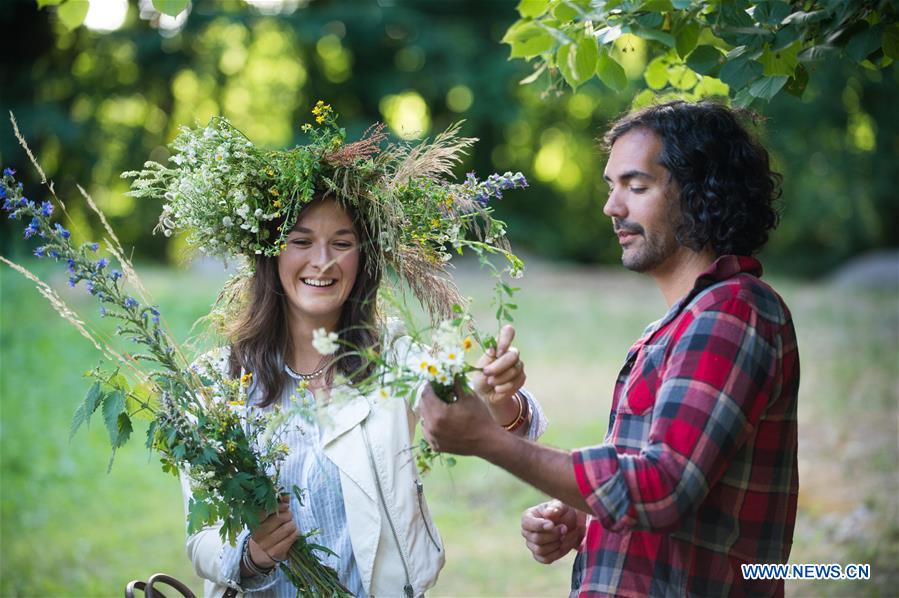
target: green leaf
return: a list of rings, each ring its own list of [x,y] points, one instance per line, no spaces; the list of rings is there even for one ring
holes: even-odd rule
[[[605,27],[600,29],[595,32],[595,36],[598,42],[603,45],[610,44],[619,38],[624,32],[623,28],[619,25],[617,25],[610,27]]]
[[[668,82],[668,68],[665,56],[658,56],[648,64],[644,72],[644,78],[648,86],[652,89],[659,90],[665,87]]]
[[[693,89],[693,93],[702,98],[713,97],[727,97],[730,90],[728,86],[719,79],[709,76],[704,76]]]
[[[67,29],[72,30],[76,28],[82,24],[88,12],[89,4],[86,0],[68,0],[63,4],[59,5],[57,13],[61,22]]]
[[[84,424],[89,424],[90,417],[96,410],[103,398],[103,394],[101,391],[101,386],[99,382],[95,382],[89,389],[85,398],[81,405],[77,408],[74,414],[70,429],[69,439],[73,438],[78,429]]]
[[[174,17],[178,15],[187,8],[189,0],[152,0],[153,7],[161,13]]]
[[[597,67],[598,53],[596,41],[592,36],[584,36],[578,43],[575,54],[573,71],[578,80],[579,84],[584,82],[591,78],[596,71]]]
[[[802,63],[797,66],[797,67],[793,76],[789,78],[784,88],[786,92],[794,96],[798,97],[802,96],[807,86],[809,78],[808,72]]]
[[[799,63],[798,54],[801,45],[797,43],[792,46],[776,52],[765,50],[759,60],[763,67],[763,74],[768,77],[777,76],[791,76],[794,72],[796,67]]]
[[[786,83],[788,78],[787,76],[782,76],[768,77],[766,76],[754,82],[749,88],[749,93],[752,97],[768,100],[774,97]]]
[[[596,73],[600,80],[608,87],[616,91],[621,91],[626,88],[628,81],[624,70],[619,63],[611,57],[605,47],[600,54],[597,63]]]
[[[851,58],[857,62],[861,62],[880,47],[885,27],[883,23],[866,28],[852,36],[846,46],[846,52]]]
[[[755,6],[751,9],[751,13],[754,20],[761,24],[773,25],[781,23],[784,19],[790,15],[790,6],[781,0],[765,0],[755,3]]]
[[[55,6],[60,4],[64,0],[37,0],[37,6],[39,10],[47,6]]]
[[[764,68],[760,63],[750,60],[747,56],[743,56],[734,60],[727,62],[722,68],[719,74],[719,78],[724,82],[729,85],[732,90],[738,91],[744,87],[748,83],[762,74]]]
[[[568,85],[574,89],[579,85],[575,75],[572,71],[572,67],[570,58],[573,51],[576,51],[574,46],[568,45],[560,46],[556,54],[556,62],[561,74]],[[499,313],[496,318],[499,319]]]
[[[722,60],[722,53],[716,48],[709,45],[700,45],[691,53],[687,59],[687,65],[694,71],[701,74],[708,74],[719,66]]]
[[[637,94],[632,102],[631,109],[638,109],[651,105],[655,101],[656,95],[652,90],[646,89]]]
[[[118,448],[124,445],[128,441],[133,430],[131,419],[127,414],[123,412],[118,416],[117,423],[117,433],[113,448]]]
[[[558,4],[553,10],[553,16],[560,21],[563,22],[571,21],[577,17],[579,13],[571,5],[564,1]]]
[[[748,89],[745,88],[738,91],[735,95],[733,99],[733,106],[744,108],[750,106],[755,99],[750,93]]]
[[[125,413],[125,397],[123,392],[118,389],[104,396],[102,410],[103,416],[111,442],[114,448],[117,446],[119,426],[118,421],[119,415]]]
[[[549,0],[521,0],[518,5],[517,9],[520,15],[524,18],[536,18],[542,15],[547,9],[549,5]]]
[[[671,48],[674,48],[676,44],[675,39],[671,34],[660,30],[648,28],[640,28],[634,33],[638,36],[645,39],[658,41]]]
[[[530,22],[517,24],[508,30],[502,41],[511,44],[511,52],[510,56],[513,58],[529,58],[538,55],[551,49],[554,42],[552,36],[544,29],[538,25]]]
[[[697,74],[684,64],[677,64],[668,66],[668,82],[677,89],[682,90],[687,90],[691,89],[697,84],[698,80]]]
[[[652,11],[654,10],[645,6],[641,7],[644,12],[635,17],[636,22],[642,27],[650,29],[656,29],[663,24],[664,19],[663,15]]]
[[[899,60],[899,25],[894,24],[885,30],[883,38],[883,51],[886,56],[894,60]]]
[[[779,51],[789,46],[801,38],[802,34],[801,30],[792,26],[786,26],[779,29],[775,36],[774,41],[770,44],[770,49],[774,51]]]
[[[696,47],[701,29],[698,23],[692,21],[685,24],[676,35],[676,49],[679,55],[684,59]]]

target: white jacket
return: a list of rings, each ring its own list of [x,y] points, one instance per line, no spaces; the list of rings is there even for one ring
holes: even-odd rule
[[[434,585],[445,561],[442,541],[428,511],[411,446],[418,417],[403,398],[384,399],[358,396],[346,402],[326,406],[321,420],[323,452],[339,469],[348,528],[354,555],[366,591],[371,597],[420,596]],[[205,596],[221,596],[231,584],[223,575],[221,555],[224,546],[219,534],[219,525],[202,529],[187,538],[187,551],[198,575],[206,580],[204,591]],[[188,480],[182,474],[185,508],[191,495]],[[408,339],[400,338],[397,345]]]

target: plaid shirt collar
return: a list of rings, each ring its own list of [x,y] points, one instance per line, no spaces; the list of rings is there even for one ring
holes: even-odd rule
[[[647,327],[639,340],[633,345],[628,353],[628,359],[643,345],[650,341],[654,334],[681,313],[702,291],[715,284],[731,278],[739,274],[745,273],[760,278],[762,274],[762,265],[758,260],[752,257],[739,255],[721,255],[707,269],[698,276],[691,290],[673,305],[662,319],[652,323]]]

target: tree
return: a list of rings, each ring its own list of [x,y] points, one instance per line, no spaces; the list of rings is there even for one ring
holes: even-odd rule
[[[765,0],[760,2],[711,0],[521,0],[517,8],[521,18],[510,26],[503,39],[511,48],[511,57],[533,61],[534,71],[523,83],[544,79],[550,89],[566,84],[574,89],[595,77],[611,90],[622,91],[628,83],[622,64],[637,38],[646,42],[651,57],[642,75],[651,91],[673,91],[688,97],[722,96],[729,94],[736,105],[747,106],[758,100],[770,100],[782,91],[801,97],[818,62],[844,56],[867,69],[884,69],[899,57],[899,27],[896,23],[897,9],[895,1],[803,0],[789,3],[782,0]]]

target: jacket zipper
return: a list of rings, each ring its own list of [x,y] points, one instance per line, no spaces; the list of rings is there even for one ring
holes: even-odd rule
[[[409,570],[399,539],[395,526],[391,518],[384,495],[370,443],[364,420],[360,426],[374,476],[379,497],[384,508],[390,528],[398,549],[406,578],[406,584],[404,587],[404,592],[407,597],[413,598],[414,592],[411,582]]]
[[[439,553],[441,549],[437,543],[431,532],[427,522],[427,518],[425,515],[423,505],[423,485],[421,481],[416,480],[416,487],[417,491],[419,508],[426,531],[430,540]]]

